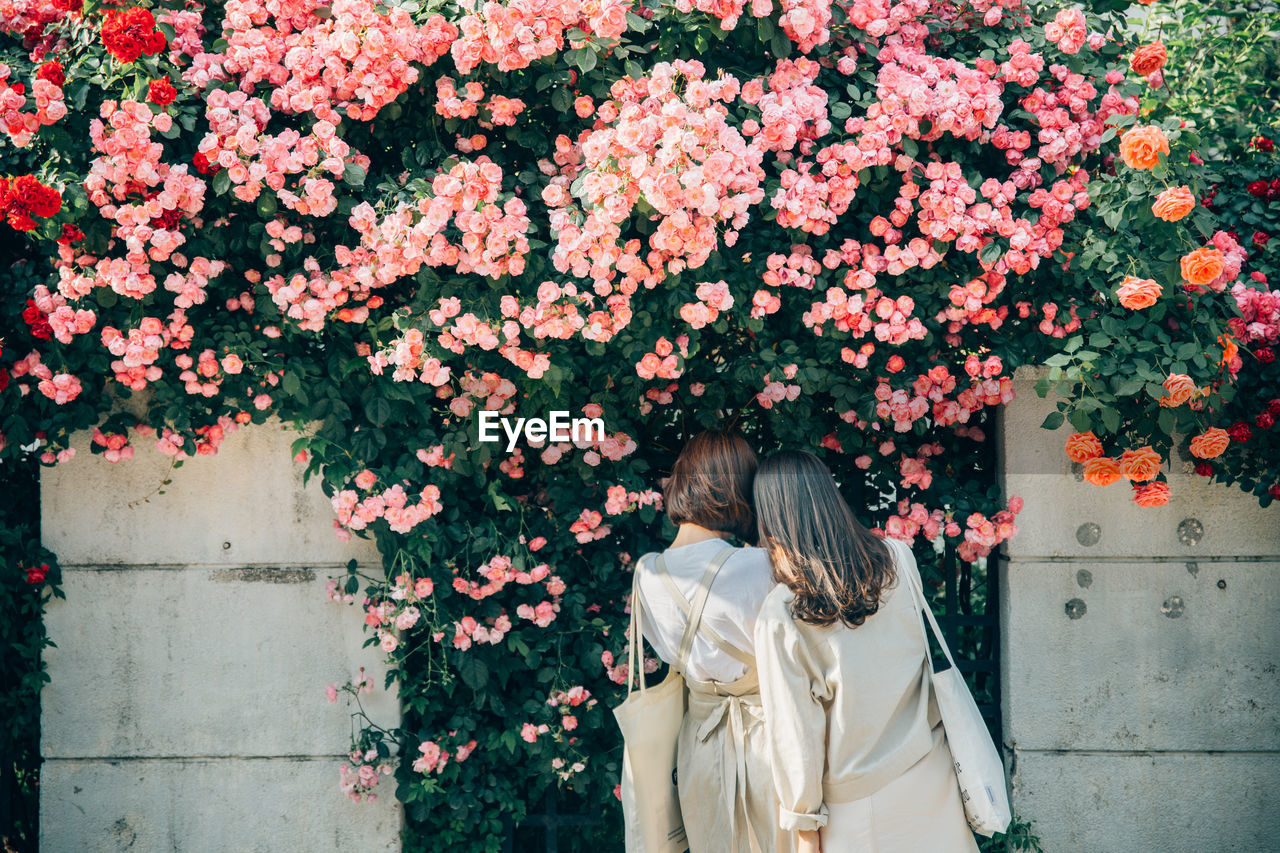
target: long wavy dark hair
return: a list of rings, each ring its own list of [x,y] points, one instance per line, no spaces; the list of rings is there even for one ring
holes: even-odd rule
[[[830,625],[837,621],[854,628],[879,609],[883,592],[894,583],[896,576],[889,546],[857,520],[839,491],[829,469],[815,455],[801,451],[782,451],[761,462],[754,478],[754,497],[760,546],[769,551],[775,580],[794,591],[792,617],[811,624]]]

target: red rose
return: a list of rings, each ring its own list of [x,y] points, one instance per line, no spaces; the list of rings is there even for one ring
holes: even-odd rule
[[[30,567],[26,568],[26,582],[29,584],[37,584],[45,582],[49,568],[48,564],[42,564],[37,567]]]
[[[0,216],[4,217],[10,226],[20,231],[31,231],[36,227],[35,216],[48,217],[57,213],[61,208],[61,195],[56,189],[42,185],[32,174],[9,179],[0,177]]]
[[[159,106],[165,106],[173,102],[177,95],[177,91],[167,77],[158,80],[154,80],[150,82],[148,90],[148,100]]]
[[[1280,483],[1276,483],[1269,487],[1268,491],[1271,496],[1275,498],[1280,499]]]
[[[203,152],[197,151],[193,156],[193,165],[200,174],[216,175],[222,168],[215,162],[211,162]]]
[[[57,8],[65,13],[79,12],[82,8],[83,4],[83,0],[53,0],[53,5]]]
[[[1260,231],[1254,233],[1252,237],[1252,241],[1255,246],[1260,249],[1264,249],[1271,238],[1269,234]]]
[[[1274,416],[1280,417],[1280,398],[1276,398],[1269,402],[1267,411]]]
[[[1268,198],[1271,200],[1275,200],[1280,199],[1280,179],[1274,179],[1269,183]]]
[[[1268,193],[1268,185],[1266,181],[1258,180],[1248,184],[1246,188],[1247,192],[1252,195],[1259,198],[1266,198]]]
[[[22,315],[23,319],[27,324],[33,337],[42,340],[51,340],[53,335],[52,328],[48,321],[46,316],[35,304],[33,300],[27,300]]]
[[[1212,464],[1206,462],[1202,462],[1195,465],[1195,473],[1201,476],[1210,477],[1213,475],[1214,471]]]
[[[8,387],[10,380],[10,375],[8,370],[4,368],[0,368],[0,392],[4,391]]]
[[[69,245],[84,239],[84,234],[76,225],[68,223],[63,225],[58,241],[60,244]]]
[[[1255,423],[1259,428],[1266,429],[1270,429],[1275,423],[1275,417],[1267,411],[1263,411],[1256,416]]]
[[[1252,144],[1255,149],[1262,152],[1269,153],[1273,151],[1274,147],[1273,141],[1267,138],[1259,136],[1252,139]]]
[[[1249,441],[1252,436],[1252,432],[1248,425],[1242,422],[1233,425],[1226,431],[1233,442],[1242,443]]]
[[[135,7],[120,11],[107,12],[101,31],[102,44],[121,63],[131,63],[142,55],[152,55],[161,51],[166,45],[166,37],[155,29],[155,19],[149,10]]]
[[[1263,347],[1258,349],[1255,354],[1259,362],[1266,364],[1272,363],[1276,358],[1272,349],[1268,347]],[[1272,401],[1275,402],[1280,402],[1280,401]]]
[[[40,66],[36,74],[37,79],[45,80],[61,88],[65,82],[65,74],[63,66],[59,62],[53,61],[49,61]]]

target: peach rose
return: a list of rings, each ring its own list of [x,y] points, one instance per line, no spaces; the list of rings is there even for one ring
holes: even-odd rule
[[[1159,161],[1159,154],[1163,153],[1167,156],[1170,152],[1167,137],[1158,127],[1151,125],[1146,126],[1136,126],[1123,133],[1120,144],[1120,153],[1125,164],[1131,168],[1143,170],[1154,168]]]
[[[1158,195],[1152,206],[1152,212],[1156,217],[1169,222],[1176,222],[1187,216],[1197,206],[1194,197],[1187,186],[1181,186],[1166,189]]]
[[[1143,507],[1151,507],[1162,506],[1168,503],[1170,496],[1170,488],[1166,482],[1153,482],[1140,486],[1135,485],[1133,499],[1136,504]]]
[[[1086,481],[1095,486],[1104,487],[1116,482],[1121,478],[1122,474],[1121,468],[1115,460],[1109,457],[1102,456],[1087,460],[1083,467],[1083,476]]]
[[[1172,374],[1166,378],[1164,384],[1167,394],[1159,398],[1157,402],[1164,407],[1174,407],[1179,406],[1191,399],[1195,395],[1197,387],[1194,381],[1189,376],[1182,374]]]
[[[1065,448],[1066,455],[1072,462],[1083,463],[1103,455],[1103,448],[1101,442],[1091,431],[1080,433],[1074,433],[1067,438]]]
[[[1148,45],[1144,45],[1137,48],[1132,56],[1130,66],[1135,73],[1145,77],[1163,68],[1167,59],[1167,50],[1159,41]]]
[[[1219,249],[1206,247],[1195,250],[1181,258],[1181,275],[1186,282],[1192,285],[1201,286],[1206,285],[1221,276],[1225,267],[1225,257]]]
[[[1152,480],[1158,473],[1163,460],[1149,445],[1137,449],[1124,451],[1119,461],[1120,472],[1127,478],[1136,482]]]
[[[1207,430],[1203,433],[1191,439],[1189,448],[1192,455],[1201,459],[1211,459],[1220,456],[1230,443],[1229,435],[1224,429],[1214,427]]]
[[[1147,308],[1155,304],[1162,291],[1162,286],[1154,280],[1137,278],[1132,276],[1126,276],[1117,290],[1117,295],[1122,306],[1136,310]]]

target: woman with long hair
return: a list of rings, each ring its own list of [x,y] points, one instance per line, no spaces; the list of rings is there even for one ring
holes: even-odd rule
[[[755,627],[755,643],[781,826],[799,832],[798,850],[831,853],[973,853],[978,849],[968,826],[945,735],[931,687],[930,654],[921,629],[922,615],[907,584],[920,582],[914,558],[907,544],[873,534],[854,517],[826,466],[813,454],[787,451],[776,454],[760,465],[753,484],[760,545],[768,552],[778,586],[767,596]]]
[[[755,667],[753,631],[761,604],[774,586],[768,557],[760,548],[731,546],[730,537],[750,541],[756,528],[750,492],[757,464],[755,453],[740,435],[715,430],[695,436],[681,452],[663,488],[665,510],[679,531],[670,546],[659,554],[645,554],[637,564],[637,586],[643,607],[641,630],[661,659],[682,673],[688,686],[687,707],[677,746],[677,787],[690,853],[788,853],[793,835],[779,829],[777,800],[763,734],[763,715]]]

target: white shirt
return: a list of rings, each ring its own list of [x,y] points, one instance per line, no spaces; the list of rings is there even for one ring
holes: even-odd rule
[[[774,586],[769,558],[763,548],[738,548],[725,562],[712,585],[702,617],[702,625],[708,625],[733,647],[754,656],[754,628],[762,603]],[[687,619],[656,570],[656,555],[650,554],[642,558],[636,569],[639,573],[638,586],[643,606],[641,630],[660,658],[668,664],[674,663]],[[711,561],[728,542],[717,538],[669,549],[663,552],[667,572],[688,601],[692,602],[700,581]],[[746,666],[716,647],[700,633],[694,639],[686,672],[690,678],[705,681],[732,682],[746,674]]]

